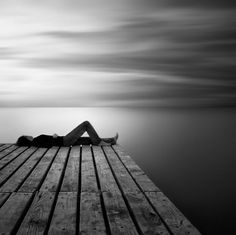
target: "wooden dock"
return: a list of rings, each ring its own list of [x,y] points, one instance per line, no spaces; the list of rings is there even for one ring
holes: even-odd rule
[[[122,234],[126,235],[141,234],[153,235],[158,234],[184,235],[191,234],[200,234],[199,232],[158,188],[125,152],[119,145],[101,147],[97,146],[85,146],[43,148],[29,147],[20,147],[10,144],[0,144],[0,234],[84,234],[92,235],[99,234]]]

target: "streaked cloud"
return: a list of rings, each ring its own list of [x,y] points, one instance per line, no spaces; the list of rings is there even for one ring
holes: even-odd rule
[[[0,1],[0,25],[3,30],[0,33],[0,98],[0,106],[137,106],[141,105],[156,106],[187,106],[236,105],[236,86],[235,75],[236,69],[234,61],[236,60],[236,16],[235,5],[233,1],[224,2],[220,1],[178,1],[178,5],[175,1],[114,1],[100,0],[96,3],[89,1],[52,1],[36,3],[25,0],[20,4]]]

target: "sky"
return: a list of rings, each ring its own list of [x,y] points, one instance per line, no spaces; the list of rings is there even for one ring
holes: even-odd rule
[[[236,1],[226,0],[181,0],[177,1],[169,0],[121,0],[117,1],[107,0],[40,0],[0,0],[0,107],[43,106],[47,107],[108,106],[126,106],[130,107],[143,106],[157,107],[208,106],[236,106],[236,82],[235,78],[236,70]]]

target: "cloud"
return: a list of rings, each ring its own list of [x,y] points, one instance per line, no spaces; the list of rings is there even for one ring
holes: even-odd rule
[[[87,42],[88,47],[95,43],[99,46],[102,40],[106,46],[111,45],[108,49],[101,52],[97,52],[90,54],[77,53],[75,49],[74,53],[62,54],[58,57],[54,58],[30,58],[30,65],[52,67],[74,67],[86,66],[90,68],[119,69],[131,69],[155,71],[168,71],[173,74],[194,77],[196,78],[200,76],[212,77],[217,76],[231,77],[234,70],[232,63],[236,54],[234,49],[236,40],[235,28],[236,18],[231,15],[233,17],[226,17],[230,15],[228,11],[217,12],[209,10],[205,12],[197,11],[190,12],[186,11],[178,13],[173,17],[171,13],[167,13],[163,19],[157,14],[153,16],[137,17],[130,18],[119,22],[118,26],[106,31],[78,32],[74,31],[53,31],[42,33],[45,36],[63,40],[69,43],[74,42],[75,48]],[[202,14],[202,20],[197,18],[198,13]]]
[[[228,1],[222,0],[201,0],[197,1],[193,0],[181,0],[177,1],[173,0],[158,0],[160,1],[153,0],[149,0],[148,3],[140,0],[139,2],[138,0],[139,5],[143,7],[145,6],[149,8],[150,9],[156,9],[160,7],[179,8],[184,8],[189,7],[193,8],[212,9],[220,8],[220,9],[224,8],[228,9],[229,8],[236,7],[236,4],[234,0],[226,0]]]
[[[212,1],[141,1],[124,1],[108,2],[104,0],[94,3],[91,7],[91,2],[60,1],[45,3],[38,3],[38,7],[26,0],[23,5],[14,5],[14,11],[17,19],[15,29],[7,10],[1,10],[5,15],[2,20],[9,22],[10,30],[3,30],[0,34],[0,43],[5,46],[0,47],[0,57],[7,69],[2,70],[7,78],[26,77],[27,85],[17,83],[13,86],[16,91],[25,87],[24,95],[15,96],[14,105],[20,100],[20,104],[31,105],[87,105],[134,105],[138,104],[149,105],[159,105],[200,104],[235,104],[236,83],[235,78],[236,69],[234,63],[236,55],[236,20],[234,6],[234,2]],[[51,99],[49,103],[44,98],[50,95]],[[7,88],[7,81],[3,84]],[[11,102],[6,99],[4,103]]]
[[[17,53],[13,48],[5,47],[0,47],[0,60],[3,60],[14,59],[17,54]]]

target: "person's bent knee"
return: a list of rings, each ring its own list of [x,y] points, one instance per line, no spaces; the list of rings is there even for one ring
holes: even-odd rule
[[[86,121],[83,122],[83,125],[87,125],[86,126],[90,124],[90,122],[86,120]]]

